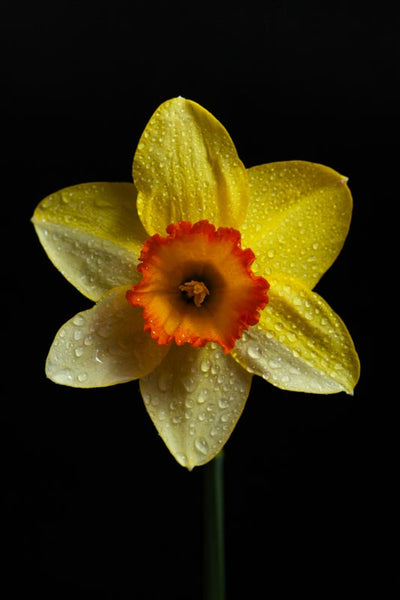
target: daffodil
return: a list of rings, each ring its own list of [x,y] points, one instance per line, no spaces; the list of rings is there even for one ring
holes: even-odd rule
[[[359,377],[359,361],[348,329],[327,303],[312,289],[333,262],[344,244],[351,218],[352,200],[346,178],[326,166],[302,161],[277,162],[245,169],[224,126],[200,105],[179,97],[163,103],[151,118],[140,139],[133,161],[133,183],[88,183],[63,189],[45,198],[34,211],[33,222],[41,242],[53,263],[76,288],[96,303],[93,307],[76,315],[59,329],[46,360],[46,375],[56,383],[78,387],[99,387],[139,379],[141,394],[151,419],[176,461],[190,469],[210,461],[226,443],[245,406],[254,374],[283,389],[322,394],[344,391],[351,395]]]

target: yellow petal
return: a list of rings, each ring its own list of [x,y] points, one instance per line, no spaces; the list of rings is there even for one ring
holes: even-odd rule
[[[49,352],[46,364],[46,374],[53,382],[69,386],[86,388],[107,386],[135,379],[145,375],[158,365],[168,351],[168,347],[157,345],[143,329],[142,310],[129,305],[125,297],[128,286],[123,286],[112,290],[101,299],[93,308],[79,313],[65,324],[58,332]]]
[[[249,329],[236,344],[232,354],[242,366],[280,388],[288,390],[326,394],[342,391],[352,394],[359,377],[359,360],[349,333],[342,321],[322,298],[310,290],[299,281],[291,278],[272,278],[269,293],[270,302],[264,310],[258,325]]]
[[[257,258],[253,266],[254,271],[268,278],[273,274],[280,273],[301,279],[313,288],[323,274],[334,261],[342,247],[349,228],[352,209],[352,196],[346,184],[347,179],[328,167],[303,161],[291,161],[261,165],[248,170],[250,193],[250,202],[246,219],[242,227],[243,246],[252,248]]]
[[[207,462],[214,458],[227,441],[244,407],[250,389],[251,375],[242,368],[216,344],[208,344],[202,348],[194,348],[187,344],[182,346],[171,345],[171,350],[159,366],[151,373],[140,381],[141,391],[149,414],[159,433],[170,451],[178,462],[189,469]]]
[[[139,220],[136,209],[136,191],[133,184],[125,183],[88,183],[65,188],[45,198],[36,208],[32,220],[40,240],[49,257],[61,272],[78,290],[93,300],[98,300],[105,292],[113,287],[139,281],[140,277],[136,269],[142,243],[147,236]]]
[[[216,226],[229,226],[238,228],[244,219],[248,202],[248,187],[246,170],[238,157],[234,144],[224,127],[207,111],[199,105],[183,98],[175,98],[164,103],[157,109],[147,125],[138,145],[133,164],[133,178],[139,192],[137,204],[141,221],[149,234],[164,233],[167,226],[180,220],[185,220],[193,223],[206,218]]]

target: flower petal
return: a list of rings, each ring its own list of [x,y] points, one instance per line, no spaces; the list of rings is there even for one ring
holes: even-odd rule
[[[352,394],[359,377],[359,361],[351,337],[342,321],[322,298],[310,290],[299,281],[291,278],[281,277],[270,279],[269,303],[263,312],[258,325],[249,329],[236,344],[232,354],[240,364],[251,372],[259,375],[276,386],[287,390],[326,394],[342,391]]]
[[[32,220],[40,240],[48,255],[58,269],[78,290],[93,300],[98,300],[105,292],[114,287],[139,281],[139,275],[136,269],[142,243],[147,236],[139,220],[136,209],[136,190],[133,184],[125,183],[88,183],[65,188],[45,198],[36,208]]]
[[[282,273],[302,280],[312,288],[334,261],[342,247],[349,228],[352,209],[352,199],[350,191],[346,184],[347,179],[333,170],[322,165],[300,161],[290,161],[261,165],[248,170],[250,193],[250,202],[246,219],[242,227],[243,244],[252,248],[256,256],[254,267],[255,272],[269,278],[270,274]]]
[[[183,98],[175,98],[164,103],[158,108],[150,120],[139,142],[133,162],[133,178],[139,192],[137,204],[140,217],[145,228],[149,234],[164,233],[167,226],[181,220],[195,222],[206,218],[216,226],[229,226],[237,228],[244,220],[248,202],[248,187],[246,170],[238,157],[234,144],[224,127],[207,111],[199,105]]]
[[[143,329],[142,310],[129,305],[126,299],[127,285],[112,290],[101,299],[93,308],[79,313],[65,324],[58,332],[50,349],[46,364],[46,375],[56,383],[77,387],[89,388],[107,386],[135,379],[145,375],[158,365],[168,351],[168,347],[158,346]]]
[[[244,407],[250,388],[252,376],[243,369],[216,344],[208,344],[201,348],[194,348],[187,344],[178,347],[172,343],[170,352],[156,369],[140,381],[141,390],[148,412],[165,443],[177,461],[189,469],[207,462],[214,458],[228,439]]]

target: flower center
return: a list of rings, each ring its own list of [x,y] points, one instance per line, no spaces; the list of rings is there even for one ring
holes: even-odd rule
[[[184,283],[179,286],[179,290],[185,295],[188,300],[192,300],[195,306],[199,309],[203,304],[203,303],[206,298],[210,293],[207,287],[204,282],[191,280]]]
[[[167,227],[167,238],[157,234],[149,238],[143,245],[138,269],[142,276],[140,283],[127,292],[127,300],[133,306],[143,306],[144,327],[159,344],[164,345],[175,341],[179,346],[187,342],[196,347],[204,346],[208,342],[218,342],[227,353],[231,351],[244,330],[257,323],[260,316],[259,311],[265,307],[268,301],[267,292],[269,285],[264,278],[254,275],[250,268],[255,257],[251,249],[242,249],[240,243],[240,233],[232,228],[216,228],[206,220],[194,224],[182,221]]]

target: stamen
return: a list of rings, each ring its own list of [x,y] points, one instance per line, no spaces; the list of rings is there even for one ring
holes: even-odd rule
[[[199,308],[201,307],[207,295],[211,295],[206,285],[202,282],[192,280],[179,285],[179,290],[185,294],[188,299],[192,299],[196,307]]]

